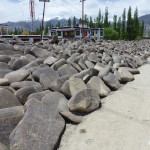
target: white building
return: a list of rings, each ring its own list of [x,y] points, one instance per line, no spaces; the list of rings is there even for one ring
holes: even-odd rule
[[[59,39],[65,38],[67,39],[76,38],[81,39],[82,37],[82,27],[61,27],[59,28],[55,28],[49,29],[49,36],[52,36],[57,35]],[[88,38],[96,37],[98,39],[103,39],[104,37],[104,29],[102,28],[84,28],[84,37],[90,37]]]

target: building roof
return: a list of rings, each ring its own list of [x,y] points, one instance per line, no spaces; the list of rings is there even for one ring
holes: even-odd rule
[[[63,27],[58,27],[60,28],[56,27],[49,29],[52,31],[57,31],[55,30],[60,31],[73,31],[82,29],[82,27],[74,26],[76,27],[67,26]],[[101,28],[84,28],[84,30],[98,30]]]

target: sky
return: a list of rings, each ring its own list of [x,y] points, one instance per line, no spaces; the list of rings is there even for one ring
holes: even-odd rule
[[[139,16],[145,15],[146,14],[150,14],[150,0],[86,0],[85,3],[85,14],[94,18],[97,16],[99,9],[100,8],[103,14],[105,12],[105,8],[108,7],[109,13],[109,18],[112,19],[114,14],[118,16],[121,16],[124,8],[128,9],[130,5],[132,7],[132,11],[133,13],[136,7],[137,7],[139,12]],[[19,21],[25,21],[30,20],[29,4],[29,0],[1,0],[0,7],[0,23],[4,23],[10,21],[16,22]],[[60,18],[67,18],[75,16],[78,18],[82,17],[81,16],[81,10],[82,6],[80,0],[49,0],[51,1],[46,3],[45,20],[49,20],[53,18],[59,17]],[[39,0],[35,0],[35,18],[40,20],[42,18],[43,6],[43,2],[39,2]]]

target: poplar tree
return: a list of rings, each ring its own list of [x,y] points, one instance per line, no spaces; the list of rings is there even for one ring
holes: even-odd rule
[[[123,41],[125,39],[126,25],[126,10],[125,7],[122,15],[122,28],[121,29],[122,37]]]
[[[93,20],[91,16],[90,17],[89,27],[92,28],[93,28]]]
[[[106,6],[105,11],[104,24],[104,28],[105,28],[109,27],[108,14],[109,16],[108,10],[108,6],[107,8]]]
[[[87,15],[85,13],[84,21],[85,25],[87,25],[88,27],[89,21]]]
[[[138,14],[138,10],[137,7],[134,13],[133,26],[134,26],[133,29],[133,39],[136,39],[139,35],[139,23]]]
[[[116,30],[117,30],[117,15],[114,15],[113,20],[113,29]]]
[[[140,37],[143,38],[144,32],[144,21],[142,21],[142,24],[140,26]]]
[[[102,17],[101,19],[102,15],[101,17],[101,9],[99,9],[99,11],[98,15],[96,19],[96,26],[97,28],[101,28],[102,27],[101,22]]]
[[[68,22],[68,24],[66,25],[71,26],[71,19],[69,17]]]
[[[118,39],[121,39],[121,17],[119,17],[117,24],[117,29],[116,30],[118,33]]]
[[[76,26],[76,17],[74,15],[73,20],[73,26]]]
[[[79,24],[82,24],[82,19],[80,17],[79,22]]]
[[[132,22],[133,24],[132,17],[132,11],[131,13],[132,9],[131,11],[131,5],[128,10],[127,23],[127,29],[126,30],[127,34],[125,35],[127,35],[126,39],[128,40],[132,40]]]

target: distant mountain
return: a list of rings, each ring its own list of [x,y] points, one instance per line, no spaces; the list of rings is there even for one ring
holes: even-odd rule
[[[17,22],[7,22],[3,24],[8,25],[8,29],[11,30],[15,30],[15,28],[26,29],[27,30],[31,30],[31,22],[29,21],[21,21]],[[50,23],[50,22],[54,25],[56,25],[58,22],[59,21],[64,24],[67,23],[67,20],[64,19],[60,20],[56,19],[52,19],[48,21],[43,22],[45,23],[43,24],[46,25],[46,23]],[[34,27],[35,29],[40,27],[40,26],[42,22],[38,20],[34,21]]]
[[[3,24],[8,25],[8,29],[11,30],[15,30],[15,28],[26,29],[27,30],[31,30],[31,22],[29,21],[21,21],[17,22],[7,22]],[[46,24],[51,22],[51,25],[52,23],[54,27],[60,20],[60,23],[64,25],[68,23],[68,20],[64,18],[65,19],[61,19],[57,17],[52,19],[48,21],[45,21],[44,24],[45,26]],[[34,21],[34,27],[35,29],[40,27],[40,26],[42,22],[38,20]],[[78,23],[78,18],[77,21]]]
[[[144,21],[146,28],[145,33],[150,33],[150,14],[149,14],[139,17],[139,21],[141,22]]]

